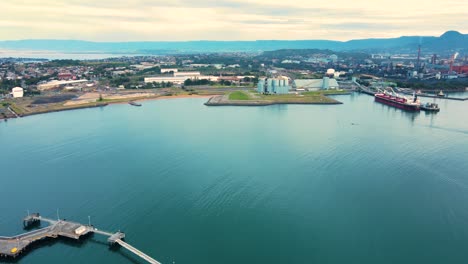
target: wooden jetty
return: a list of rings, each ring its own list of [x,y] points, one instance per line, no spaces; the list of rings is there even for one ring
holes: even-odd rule
[[[55,220],[42,217],[38,213],[34,213],[25,217],[22,224],[26,227],[30,226],[41,221],[49,223],[49,226],[12,237],[4,237],[0,236],[0,257],[10,257],[14,258],[21,254],[30,244],[48,238],[66,237],[77,240],[90,233],[100,234],[108,237],[108,243],[111,245],[118,244],[151,264],[160,264],[160,263],[144,253],[123,241],[125,237],[125,233],[121,232],[112,233],[100,230],[91,225],[85,225],[78,223],[59,219]]]

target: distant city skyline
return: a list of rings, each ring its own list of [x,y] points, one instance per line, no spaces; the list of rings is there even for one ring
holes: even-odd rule
[[[15,0],[1,0],[0,7],[2,14],[0,18],[0,40],[39,39],[74,39],[94,41],[177,41],[204,40],[282,40],[315,39],[345,40],[365,38],[385,38],[414,35],[429,36],[438,36],[448,30],[455,30],[465,33],[468,28],[468,0],[452,0],[427,2],[422,0],[406,1],[372,1],[362,0],[348,1],[340,0],[331,2],[327,1],[231,0],[207,0],[191,1],[187,0],[159,1],[140,0],[125,2],[103,0],[96,2],[89,0],[68,0],[64,1],[46,0],[40,1],[28,0],[19,2]]]

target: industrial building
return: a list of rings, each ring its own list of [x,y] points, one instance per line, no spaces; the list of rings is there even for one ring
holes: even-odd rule
[[[287,94],[291,88],[289,84],[289,79],[286,77],[280,77],[276,78],[264,78],[260,79],[257,86],[257,90],[259,93],[266,94]]]
[[[195,72],[196,71],[192,72],[174,72],[173,76],[176,77],[183,77],[181,76],[188,77],[197,77],[201,76],[201,73],[199,72]]]
[[[166,82],[164,83],[170,82],[176,84],[182,84],[188,79],[196,80],[194,79],[202,80],[207,79],[205,80],[214,81],[218,81],[219,77],[215,76],[203,76],[199,75],[201,76],[177,76],[157,77],[148,77],[144,78],[144,82],[147,83],[151,83],[156,82],[154,83],[159,83]]]
[[[83,84],[88,82],[88,80],[84,79],[82,80],[65,81],[61,81],[55,80],[45,83],[39,84],[37,85],[37,89],[41,91],[46,90],[58,88],[70,85],[79,84]]]
[[[313,91],[322,90],[335,89],[339,89],[339,85],[336,80],[328,77],[324,77],[323,79],[298,79],[294,80],[293,85],[293,87],[297,90],[304,90]]]
[[[219,77],[215,76],[202,76],[200,72],[196,71],[186,72],[178,72],[177,69],[161,69],[161,71],[166,70],[171,70],[168,72],[172,72],[172,76],[168,75],[156,77],[150,77],[144,78],[144,82],[147,83],[151,83],[156,82],[154,83],[170,82],[176,84],[182,84],[188,79],[196,80],[195,79],[201,80],[218,81]]]
[[[452,66],[452,70],[460,74],[468,73],[468,65],[466,65],[454,66],[456,65]]]
[[[23,88],[19,87],[16,87],[12,89],[12,93],[11,93],[14,98],[19,98],[24,96],[24,92]]]

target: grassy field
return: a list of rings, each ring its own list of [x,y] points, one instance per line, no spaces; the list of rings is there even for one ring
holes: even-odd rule
[[[262,94],[256,93],[248,93],[237,91],[238,92],[233,92],[227,96],[215,96],[210,99],[205,105],[214,106],[261,106],[279,104],[342,104],[342,103],[332,98],[330,98],[320,93],[318,94],[310,94],[306,95],[300,94],[291,94],[269,95]]]
[[[201,90],[195,90],[194,92],[188,93],[187,94],[205,95],[222,95],[226,93],[222,91],[217,91]]]
[[[250,99],[249,95],[241,91],[236,91],[229,94],[229,100],[248,100]]]
[[[9,104],[10,109],[12,109],[16,114],[21,115],[25,113],[25,110],[21,107],[20,107],[16,104],[14,102],[10,102],[10,106]]]

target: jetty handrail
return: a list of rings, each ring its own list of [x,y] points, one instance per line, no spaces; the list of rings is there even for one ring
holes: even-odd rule
[[[49,223],[50,224],[54,224],[63,220],[54,220],[40,216],[35,216],[31,218],[35,219],[41,221],[41,220]]]
[[[125,242],[120,239],[117,239],[116,242],[117,243],[128,250],[140,257],[148,262],[152,264],[162,264],[152,258],[134,247],[129,244]]]
[[[99,230],[96,228],[92,228],[91,230],[93,231],[91,232],[95,232],[93,233],[104,235],[106,236],[110,236],[114,235],[112,233],[100,230]]]
[[[21,234],[10,237],[0,236],[0,239],[9,240],[18,239],[30,236],[31,235],[37,234],[42,232],[47,231],[50,229],[50,226],[36,230],[31,231],[26,233]]]

